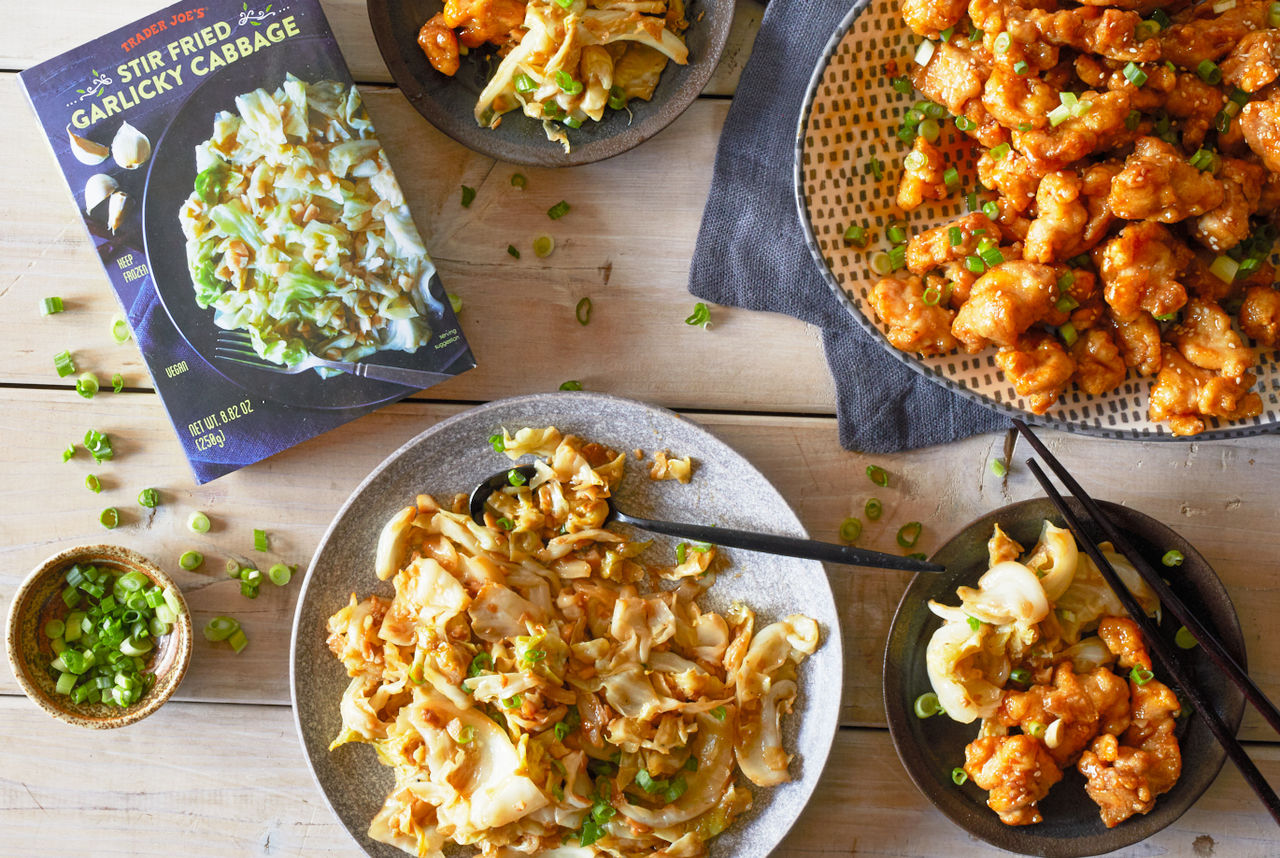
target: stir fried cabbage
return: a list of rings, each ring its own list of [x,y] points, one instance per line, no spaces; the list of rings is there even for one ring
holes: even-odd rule
[[[528,0],[520,41],[505,55],[479,97],[474,110],[479,125],[496,128],[504,113],[517,109],[542,122],[548,140],[559,142],[567,153],[571,148],[565,128],[578,128],[585,120],[601,121],[606,107],[622,109],[631,98],[650,99],[668,60],[684,66],[688,61],[688,49],[681,36],[688,25],[681,0],[571,0]]]
[[[356,89],[335,81],[305,82],[290,75],[273,93],[260,88],[236,97],[236,112],[222,111],[214,119],[212,136],[197,146],[195,188],[179,211],[196,304],[214,310],[214,323],[225,330],[246,330],[257,353],[267,361],[293,367],[310,355],[352,363],[381,350],[415,351],[432,337],[427,315],[427,286],[433,267]]]
[[[752,609],[738,603],[721,615],[698,604],[716,579],[715,548],[697,545],[697,573],[643,563],[644,547],[602,527],[608,498],[623,476],[625,456],[546,427],[503,435],[508,456],[538,455],[536,478],[493,495],[482,527],[468,517],[465,496],[444,507],[427,494],[385,523],[373,571],[394,585],[394,597],[356,598],[330,618],[328,644],[352,678],[339,706],[343,727],[332,748],[350,742],[370,744],[395,772],[395,787],[370,825],[369,836],[423,858],[441,856],[447,844],[475,845],[483,855],[645,856],[653,854],[697,856],[753,802],[749,785],[770,786],[788,781],[790,757],[783,745],[782,722],[798,698],[798,667],[820,644],[817,622],[797,613],[757,629]]]

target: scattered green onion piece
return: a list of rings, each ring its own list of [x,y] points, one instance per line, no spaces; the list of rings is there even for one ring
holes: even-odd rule
[[[524,474],[517,469],[512,468],[508,473],[508,483],[513,486],[518,487],[526,485],[528,481]]]
[[[125,380],[122,374],[118,373],[114,373],[111,380],[112,388],[114,393],[121,393],[125,385]]]
[[[1222,76],[1221,70],[1217,64],[1211,60],[1205,59],[1198,64],[1196,71],[1201,80],[1212,85],[1215,85],[1221,82]]]
[[[1010,145],[1007,143],[1002,143],[988,150],[991,158],[998,161],[1003,159],[1010,153],[1011,149]]]
[[[575,317],[580,325],[585,326],[589,324],[592,311],[592,300],[588,297],[583,297],[577,304],[575,308]]]
[[[94,459],[97,464],[113,458],[114,452],[108,435],[93,429],[89,429],[84,436],[84,446]]]
[[[1031,672],[1026,668],[1016,668],[1010,671],[1009,677],[1011,680],[1020,684],[1028,684],[1031,679]]]
[[[494,451],[500,453],[505,451],[505,445],[504,438],[502,433],[495,433],[487,438],[487,441]]]
[[[883,488],[887,486],[889,481],[889,475],[887,471],[878,465],[869,465],[866,469],[866,473],[869,479],[876,485]]]
[[[839,529],[839,536],[842,541],[849,543],[853,543],[860,537],[862,530],[862,524],[860,520],[854,517],[849,517],[842,522]]]
[[[1144,685],[1154,678],[1154,674],[1149,670],[1143,668],[1135,667],[1131,670],[1129,677],[1136,685]]]
[[[65,377],[74,373],[76,369],[72,358],[70,352],[65,350],[54,356],[54,362],[55,368],[59,377]]]
[[[940,32],[939,37],[942,43],[948,43],[954,34],[955,26],[949,26]]]
[[[513,173],[510,179],[511,186],[520,189],[524,189],[527,185],[527,179],[523,174],[517,173]]]
[[[1176,567],[1182,565],[1184,561],[1184,555],[1179,551],[1174,549],[1165,553],[1161,559],[1162,564],[1167,567]]]
[[[1130,110],[1125,119],[1125,128],[1131,131],[1137,130],[1141,122],[1141,113],[1135,109],[1134,110]]]
[[[476,192],[475,188],[463,185],[461,187],[461,204],[463,208],[469,208],[476,196]]]
[[[948,190],[954,190],[959,187],[960,183],[959,170],[955,167],[949,167],[944,173],[943,178],[944,184]]]
[[[942,295],[941,290],[931,284],[924,291],[922,295],[923,302],[928,306],[935,306],[940,302]]]
[[[697,302],[692,313],[684,320],[686,325],[703,327],[704,329],[710,324],[710,311],[706,304],[702,302]]]
[[[1068,322],[1058,328],[1059,335],[1065,344],[1069,347],[1075,344],[1078,338],[1078,332],[1072,323]]]
[[[553,220],[558,220],[570,211],[570,206],[566,201],[562,200],[547,210],[547,216]]]
[[[902,526],[897,533],[896,538],[898,545],[903,548],[911,548],[915,546],[922,532],[922,524],[918,521],[912,521]]]
[[[985,31],[979,28],[974,28],[968,37],[970,42],[976,42],[982,40]]]
[[[555,245],[554,239],[546,235],[542,235],[534,239],[532,245],[535,255],[539,258],[544,258],[548,256],[553,252]]]
[[[943,709],[936,694],[932,691],[921,694],[914,701],[913,708],[914,712],[917,718],[926,719],[942,713]]]
[[[905,229],[901,226],[896,224],[891,226],[886,230],[886,235],[890,242],[895,245],[907,242],[907,234]]]
[[[242,628],[238,628],[228,636],[227,641],[233,650],[238,654],[247,646],[247,638]]]
[[[225,562],[224,566],[225,570],[230,578],[236,579],[240,578],[241,568],[242,568],[239,562],[233,558],[228,558]]]
[[[709,711],[711,715],[720,721],[724,721],[727,716],[727,710],[722,704]]]
[[[514,86],[517,92],[526,93],[531,92],[537,88],[537,84],[532,77],[525,73],[521,73],[514,76]]]
[[[1146,73],[1137,65],[1131,61],[1123,68],[1123,76],[1134,86],[1139,88],[1147,81],[1148,77]]]
[[[1134,29],[1134,35],[1137,41],[1141,42],[1149,39],[1158,34],[1161,28],[1157,22],[1149,20],[1143,20],[1138,23]]]
[[[196,533],[207,533],[210,529],[211,523],[207,515],[199,511],[194,511],[188,518],[187,525],[190,530]]]
[[[60,638],[64,635],[66,628],[64,621],[53,619],[44,624],[43,631],[46,637],[51,639]]]
[[[968,776],[964,769],[961,767],[955,767],[951,773],[951,778],[954,784],[960,786],[967,782]]]
[[[583,390],[582,382],[578,380],[567,380],[559,385],[559,390],[564,391],[578,391]]]
[[[506,252],[511,256],[516,259],[520,259],[521,257],[520,251],[513,245],[509,244],[507,247]],[[451,296],[451,298],[456,296]],[[459,302],[460,305],[460,299]]]
[[[292,575],[292,571],[289,566],[281,563],[276,563],[271,566],[268,571],[268,577],[271,582],[278,587],[282,587],[286,585],[290,582]]]
[[[1237,0],[1219,0],[1219,2],[1214,3],[1212,8],[1215,14],[1220,14],[1231,9],[1235,8],[1237,4]]]
[[[1064,105],[1060,105],[1051,110],[1048,114],[1051,127],[1056,127],[1064,122],[1071,117],[1070,109]]]
[[[260,552],[266,552],[270,549],[267,535],[265,531],[260,529],[253,529],[254,549]]]
[[[962,229],[956,226],[949,227],[948,233],[949,245],[953,247],[959,246],[963,241],[963,234]]]
[[[982,622],[975,617],[971,616],[966,616],[967,624],[971,631],[977,631],[982,627]]]
[[[992,220],[997,219],[1000,213],[998,204],[994,201],[988,201],[982,205],[982,213]],[[985,257],[985,254],[981,254]]]
[[[1016,75],[1025,75],[1029,69],[1029,65],[1024,59],[1014,63],[1013,70]]]
[[[1203,172],[1216,172],[1220,162],[1218,155],[1211,150],[1199,148],[1192,156],[1189,160],[1190,165]]]
[[[1155,21],[1160,27],[1162,29],[1166,29],[1172,25],[1172,21],[1166,12],[1162,9],[1155,9],[1151,14],[1151,20]]]
[[[203,564],[204,558],[201,553],[193,550],[188,550],[181,555],[178,562],[180,567],[185,570],[192,571],[198,568]]]
[[[1002,54],[1007,53],[1011,46],[1011,37],[1009,33],[1005,32],[1001,32],[994,38],[993,47],[997,54]]]
[[[894,90],[905,95],[911,95],[913,92],[913,86],[909,78],[905,76],[894,77],[891,81],[891,85]]]
[[[958,130],[965,132],[974,131],[977,127],[977,123],[965,116],[957,116],[954,123]]]
[[[510,519],[506,517],[499,517],[497,521],[498,526],[504,530],[509,531],[513,530],[516,524]]]
[[[1059,278],[1057,282],[1057,287],[1060,293],[1069,289],[1075,283],[1075,275],[1073,271],[1067,269]]]
[[[879,519],[883,512],[883,504],[878,498],[869,498],[864,505],[864,513],[868,519],[874,521]]]
[[[1067,313],[1079,307],[1079,302],[1074,298],[1069,295],[1064,295],[1058,299],[1055,305],[1056,309],[1060,312]]]
[[[158,491],[153,488],[147,488],[140,491],[137,499],[139,504],[146,508],[154,508],[158,505],[160,500]]]
[[[1239,268],[1239,263],[1230,257],[1225,255],[1220,255],[1214,259],[1208,270],[1224,283],[1233,283]]]
[[[582,120],[575,117],[570,116],[563,119],[563,124],[570,128],[577,129],[582,127]],[[578,87],[582,87],[580,83]]]
[[[127,321],[123,316],[117,315],[111,320],[111,334],[114,341],[118,344],[123,344],[131,338],[131,332]]]
[[[1280,2],[1272,2],[1268,9],[1267,22],[1269,27],[1273,29],[1280,28]]]
[[[965,263],[966,267],[971,273],[980,274],[986,270],[986,266],[981,257],[974,255],[966,256]]]
[[[926,119],[920,123],[918,132],[920,136],[930,143],[935,143],[939,138],[941,131],[939,123],[933,119]]]
[[[882,276],[888,275],[894,270],[888,254],[883,251],[879,251],[871,256],[870,265],[873,273]]]
[[[85,484],[88,489],[96,494],[102,492],[102,486],[99,478],[91,473],[86,475],[85,480]]]
[[[1031,721],[1027,723],[1025,731],[1028,735],[1038,738],[1042,737],[1045,733],[1046,729],[1046,725],[1040,722],[1035,721]]]
[[[1007,466],[1004,460],[999,458],[991,460],[990,468],[993,474],[997,477],[1002,478],[1006,476],[1008,472]]]
[[[906,245],[899,245],[890,249],[888,253],[891,269],[895,271],[899,270],[905,267],[906,263]]]
[[[46,316],[63,312],[63,302],[61,297],[55,296],[43,298],[41,305],[41,314]]]
[[[567,94],[573,95],[581,92],[583,88],[582,82],[576,81],[567,71],[561,70],[557,70],[554,76],[558,87]]]
[[[91,372],[87,372],[80,375],[75,386],[76,392],[81,396],[87,399],[91,399],[96,395],[100,388],[98,380],[95,374]]]
[[[1182,649],[1187,650],[1195,648],[1198,644],[1198,642],[1194,635],[1184,625],[1177,630],[1174,640],[1175,645]]]
[[[119,524],[119,514],[116,508],[112,507],[108,507],[100,513],[99,520],[102,526],[107,529],[113,529]]]
[[[861,248],[866,246],[869,241],[866,228],[860,225],[852,224],[846,228],[843,238],[846,245],[856,246]]]
[[[65,463],[71,460],[75,456],[76,448],[74,443],[69,443],[62,453],[62,461]]]
[[[611,109],[618,110],[625,109],[627,105],[628,100],[623,89],[618,86],[613,86],[610,90],[608,105]]]
[[[926,39],[921,42],[916,51],[914,57],[915,63],[921,66],[927,66],[934,54],[936,49],[935,44],[930,40]]]

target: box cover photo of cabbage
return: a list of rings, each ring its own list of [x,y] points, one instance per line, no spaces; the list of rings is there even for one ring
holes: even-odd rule
[[[22,73],[19,78],[45,132],[198,482],[206,483],[472,367],[476,364],[317,0],[258,3],[216,2],[174,5]]]

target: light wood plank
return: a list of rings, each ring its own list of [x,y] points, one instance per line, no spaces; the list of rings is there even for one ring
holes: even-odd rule
[[[0,69],[20,71],[132,22],[148,18],[157,9],[153,0],[118,0],[109,4],[87,0],[59,0],[26,21],[12,17],[0,33]],[[375,42],[364,0],[323,0],[322,5],[354,80],[361,83],[391,83],[391,76]],[[728,95],[733,93],[758,29],[764,6],[756,0],[739,0],[732,28],[722,58],[705,90],[707,94]]]
[[[683,407],[829,413],[834,410],[831,381],[815,330],[791,317],[715,307],[712,326],[705,330],[682,324],[695,302],[687,292],[687,272],[711,176],[715,145],[729,102],[702,99],[657,138],[615,159],[571,170],[521,169],[529,181],[524,192],[509,185],[515,168],[478,156],[431,128],[395,90],[370,91],[368,104],[448,289],[464,298],[463,327],[480,364],[476,370],[429,391],[432,398],[475,401],[556,388],[567,379],[580,379],[588,389],[604,389]],[[0,173],[0,314],[29,323],[12,326],[9,358],[0,372],[0,382],[56,384],[51,355],[72,348],[79,366],[107,375],[122,369],[131,385],[150,386],[135,346],[116,347],[108,327],[118,308],[68,192],[11,75],[0,76],[0,109],[18,120],[0,127],[0,147],[25,167]],[[67,312],[48,318],[38,316],[39,300],[54,293],[66,299]],[[533,255],[530,242],[543,232],[556,238],[557,250],[543,261]],[[577,324],[573,310],[582,297],[592,298],[594,310],[589,327]],[[562,220],[550,221],[545,211],[563,198],[573,207]],[[478,188],[475,203],[463,210],[459,201],[461,184]],[[507,255],[508,243],[521,248],[520,261]],[[615,359],[628,354],[646,354],[644,362]]]
[[[0,468],[7,475],[0,496],[0,605],[5,605],[27,569],[62,547],[106,538],[135,548],[166,565],[186,591],[198,624],[221,612],[242,618],[253,644],[239,656],[199,640],[193,666],[178,695],[183,699],[278,703],[287,700],[287,650],[297,586],[279,590],[266,584],[258,601],[246,601],[221,571],[227,551],[253,557],[251,530],[261,526],[272,533],[273,557],[305,565],[330,519],[352,488],[385,456],[420,431],[459,410],[458,406],[411,402],[395,405],[201,488],[194,488],[156,397],[149,394],[101,394],[88,403],[69,392],[0,390]],[[1095,494],[1142,510],[1180,530],[1214,565],[1235,601],[1246,637],[1253,675],[1269,693],[1280,695],[1280,639],[1265,633],[1280,612],[1280,513],[1271,501],[1280,472],[1273,439],[1250,439],[1209,445],[1113,442],[1050,433],[1049,444]],[[1026,469],[1015,467],[1006,486],[989,471],[990,458],[1002,455],[1003,435],[987,435],[923,453],[869,457],[837,450],[834,419],[745,417],[694,413],[693,417],[753,461],[791,502],[814,537],[833,541],[845,515],[859,515],[867,497],[875,493],[885,504],[884,518],[864,529],[863,547],[896,553],[895,530],[908,520],[925,522],[920,548],[931,552],[968,521],[1004,504],[1038,495],[1038,488]],[[842,611],[846,659],[843,722],[882,726],[881,659],[889,622],[908,579],[904,574],[829,567],[830,579]],[[70,464],[61,463],[60,450],[92,426],[111,433],[119,455],[113,462],[93,469],[83,453]],[[133,498],[146,485],[160,489],[165,501],[152,518],[141,516]],[[204,509],[216,524],[209,536],[193,536],[183,524],[191,509]],[[207,555],[206,568],[192,574],[176,569],[176,557],[193,547]],[[107,504],[125,511],[123,527],[105,536],[96,515]],[[893,474],[887,489],[874,488],[864,474],[873,461]],[[82,489],[82,479],[90,469],[102,476],[106,490],[99,496]],[[1242,735],[1266,736],[1250,712]],[[0,691],[17,691],[12,677],[2,674]]]
[[[0,857],[27,858],[32,855],[170,856],[178,844],[191,844],[205,857],[258,855],[356,858],[363,854],[327,809],[306,768],[288,708],[170,703],[144,722],[106,735],[59,725],[21,698],[0,697],[0,714],[11,736],[23,736],[6,751],[7,768],[0,776]],[[838,732],[830,761],[813,800],[775,855],[944,855],[959,858],[1008,855],[971,838],[932,808],[908,779],[896,757],[887,730],[844,729]],[[1234,769],[1228,765],[1196,806],[1173,825],[1142,844],[1113,854],[1127,857],[1159,855],[1261,858],[1274,855],[1279,843],[1274,826]],[[1256,745],[1249,750],[1266,776],[1280,778],[1280,747]]]

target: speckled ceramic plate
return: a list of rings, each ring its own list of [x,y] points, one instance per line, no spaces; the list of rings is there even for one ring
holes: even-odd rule
[[[1200,797],[1220,771],[1226,756],[1201,717],[1182,717],[1177,730],[1183,757],[1182,776],[1171,791],[1159,797],[1153,810],[1108,830],[1100,820],[1098,808],[1084,791],[1084,778],[1072,767],[1039,805],[1045,821],[1032,826],[1008,827],[985,805],[986,793],[970,782],[958,788],[949,777],[953,767],[964,765],[964,746],[976,736],[978,724],[963,725],[943,716],[921,720],[913,714],[914,699],[930,689],[925,663],[925,647],[941,621],[926,607],[930,599],[956,605],[955,587],[974,584],[988,566],[987,544],[996,523],[1025,547],[1035,544],[1045,518],[1064,526],[1048,499],[1035,499],[1002,508],[973,522],[939,549],[931,559],[947,566],[946,575],[916,575],[897,608],[887,643],[883,679],[886,713],[895,747],[912,780],[937,808],[969,833],[1008,851],[1050,858],[1076,858],[1109,852],[1141,841],[1175,821]],[[1196,549],[1162,523],[1141,513],[1113,504],[1101,504],[1144,556],[1155,563],[1170,548],[1183,552],[1183,565],[1167,571],[1171,588],[1189,605],[1197,608],[1242,666],[1245,662],[1244,644],[1236,612],[1217,575]],[[1239,727],[1244,707],[1243,696],[1197,647],[1188,651],[1179,650],[1188,671],[1233,732]],[[1171,641],[1180,624],[1166,613],[1161,628]]]
[[[633,461],[616,497],[620,508],[640,515],[804,536],[794,512],[776,490],[749,462],[699,426],[669,411],[597,393],[557,393],[502,400],[461,413],[430,428],[388,457],[354,492],[329,526],[309,570],[299,598],[292,639],[291,692],[300,736],[312,772],[329,805],[355,839],[372,857],[400,858],[403,852],[368,838],[366,828],[393,786],[392,770],[380,764],[372,747],[350,744],[329,753],[327,747],[340,730],[339,700],[349,678],[325,645],[327,618],[347,603],[351,594],[392,593],[389,582],[379,582],[372,572],[375,547],[383,523],[421,492],[443,497],[469,490],[481,479],[509,465],[509,459],[491,449],[486,439],[497,430],[550,425],[623,451],[664,449],[695,458],[696,468],[692,483],[653,482]],[[797,754],[790,767],[794,780],[773,790],[753,789],[756,800],[749,814],[713,842],[712,856],[750,858],[767,855],[785,836],[815,788],[836,731],[842,679],[842,658],[837,613],[823,567],[820,563],[730,550],[731,567],[719,577],[706,602],[721,610],[737,599],[752,605],[762,622],[800,611],[819,621],[823,644],[802,666],[797,707],[787,723],[786,746]],[[673,543],[656,536],[658,550],[673,553]]]
[[[889,79],[906,72],[919,40],[900,19],[897,0],[858,0],[824,49],[811,80],[798,125],[794,168],[797,205],[809,249],[825,280],[856,321],[896,359],[951,391],[1001,412],[1056,429],[1109,437],[1186,441],[1147,419],[1149,379],[1130,376],[1117,390],[1091,397],[1074,388],[1064,394],[1045,416],[1035,415],[1001,374],[994,360],[995,348],[972,356],[963,352],[927,358],[903,352],[891,346],[867,299],[877,278],[869,269],[870,254],[878,247],[888,248],[884,237],[889,221],[904,216],[895,204],[901,161],[910,148],[895,137],[903,114],[916,98],[893,91]],[[1280,361],[1274,351],[1260,351],[1256,371],[1264,410],[1259,417],[1228,423],[1208,422],[1209,429],[1193,440],[1254,435],[1280,427]],[[909,215],[911,231],[923,231],[961,216],[966,211],[962,196],[923,206]],[[975,159],[969,146],[954,144],[958,134],[944,133],[941,139],[950,163],[958,167],[967,187],[976,181]],[[877,239],[867,251],[845,245],[842,237],[849,224],[866,223]],[[873,157],[885,164],[880,180],[867,167]]]
[[[396,84],[419,113],[440,130],[472,150],[509,163],[537,166],[573,166],[595,162],[622,153],[649,139],[675,120],[699,95],[719,62],[734,15],[734,0],[688,0],[686,16],[691,25],[683,36],[690,53],[686,66],[668,62],[650,102],[634,101],[629,112],[608,110],[601,122],[585,122],[581,128],[567,131],[573,149],[566,154],[560,145],[547,139],[540,122],[516,112],[508,113],[496,129],[479,127],[474,116],[475,103],[498,63],[491,47],[478,49],[461,58],[460,70],[450,78],[433,69],[415,40],[420,27],[443,8],[442,0],[368,0],[369,16],[375,39]]]

